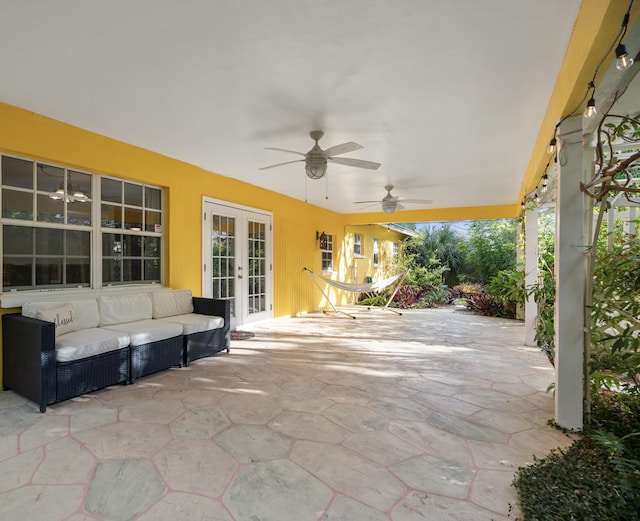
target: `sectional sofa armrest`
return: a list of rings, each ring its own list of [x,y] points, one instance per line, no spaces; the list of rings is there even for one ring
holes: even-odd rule
[[[193,297],[192,300],[193,301],[194,313],[206,315],[218,316],[224,318],[224,324],[223,328],[225,333],[226,347],[228,348],[230,340],[230,322],[231,310],[230,312],[231,301],[227,299],[215,299],[199,297]]]
[[[48,404],[56,401],[56,370],[55,327],[54,323],[23,316],[19,313],[2,315],[3,367],[3,378],[5,387],[13,390],[39,404],[42,413]]]
[[[230,300],[205,298],[201,297],[193,297],[192,300],[193,301],[194,313],[206,315],[218,316],[224,318],[226,328],[230,323]]]

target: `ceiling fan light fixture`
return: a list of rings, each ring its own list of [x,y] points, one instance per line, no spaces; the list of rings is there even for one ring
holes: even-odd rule
[[[396,206],[396,202],[394,201],[383,201],[381,205],[384,212],[384,213],[391,214],[395,212]]]
[[[305,171],[307,176],[312,179],[319,179],[323,178],[326,174],[327,168],[327,162],[326,158],[322,157],[316,157],[314,158],[308,158],[305,165]]]

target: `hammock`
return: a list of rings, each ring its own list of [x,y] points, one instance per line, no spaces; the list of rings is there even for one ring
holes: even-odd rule
[[[399,315],[403,314],[388,307],[408,273],[407,269],[393,276],[382,280],[369,283],[350,283],[333,280],[319,275],[304,267],[303,270],[307,274],[322,293],[332,308],[335,312],[344,314],[354,319],[357,317],[337,309],[327,294],[320,285],[316,279],[319,279],[328,284],[340,290],[357,293],[378,292],[390,285],[395,284],[393,291],[382,308],[393,312]],[[326,309],[322,311],[326,314]]]

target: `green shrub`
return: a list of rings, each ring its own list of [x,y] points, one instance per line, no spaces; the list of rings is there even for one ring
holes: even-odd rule
[[[490,281],[486,288],[488,293],[493,296],[496,301],[502,304],[504,315],[509,318],[515,318],[517,306],[523,306],[526,299],[526,293],[524,285],[524,271],[514,270],[502,270],[495,275]]]
[[[358,304],[366,306],[385,306],[387,299],[384,295],[373,292],[369,292],[364,294],[363,294],[358,302]]]

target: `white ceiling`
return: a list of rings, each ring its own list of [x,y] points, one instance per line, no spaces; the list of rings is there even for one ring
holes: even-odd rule
[[[307,134],[316,128],[325,131],[322,148],[353,140],[365,148],[343,156],[383,163],[377,172],[330,164],[326,180],[307,180],[307,201],[342,213],[361,211],[352,201],[383,198],[387,182],[395,185],[394,195],[434,200],[430,208],[515,204],[580,5],[580,0],[315,0],[63,0],[0,0],[0,100],[131,144],[153,150],[225,176],[237,178],[304,201],[306,176],[302,162],[260,172],[260,167],[297,158],[265,147],[276,147],[306,152],[314,144]]]

